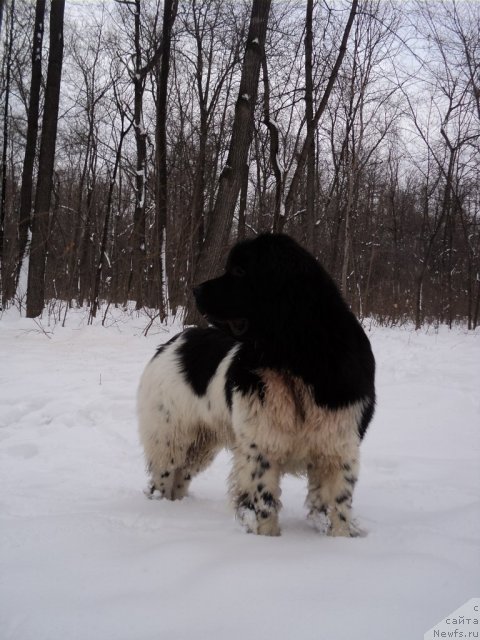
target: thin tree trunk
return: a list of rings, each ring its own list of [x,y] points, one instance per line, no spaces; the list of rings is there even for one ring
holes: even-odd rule
[[[306,163],[307,167],[306,192],[306,208],[304,229],[306,241],[306,245],[312,252],[314,249],[314,241],[315,219],[314,221],[315,203],[315,128],[313,118],[313,35],[312,25],[313,17],[313,0],[307,0],[306,15],[305,56],[305,108],[307,136],[311,140],[308,146]]]
[[[474,305],[474,309],[472,325],[472,329],[475,330],[478,325],[479,321],[480,301],[480,279],[477,279],[476,296],[476,300]]]
[[[156,174],[155,193],[156,197],[155,208],[155,243],[154,278],[156,286],[155,302],[160,314],[160,319],[164,321],[165,315],[164,284],[164,268],[163,259],[164,241],[167,228],[167,139],[166,135],[167,117],[167,107],[168,81],[170,66],[171,34],[178,7],[178,0],[165,0],[164,7],[162,38],[162,51],[158,81],[156,116]]]
[[[240,194],[239,208],[238,219],[238,240],[242,240],[245,238],[246,216],[246,212],[248,189],[249,167],[246,163],[244,170],[244,174],[241,187]]]
[[[79,205],[77,216],[79,225],[81,223],[82,195],[84,182],[86,182],[87,189],[85,219],[85,223],[79,249],[78,272],[79,289],[78,292],[78,302],[79,306],[83,306],[85,300],[89,298],[91,293],[92,279],[92,260],[94,253],[94,235],[95,235],[93,215],[93,204],[96,176],[97,152],[97,143],[95,136],[94,108],[93,103],[88,113],[89,127],[87,139],[86,160],[80,184]]]
[[[423,259],[422,267],[416,281],[415,322],[415,329],[417,330],[421,328],[424,319],[423,296],[423,287],[425,278],[429,265],[431,256],[433,252],[434,242],[441,227],[446,213],[445,206],[443,206],[439,217],[429,238],[426,250]],[[424,215],[425,219],[429,215],[428,206],[428,194],[426,191],[424,206]]]
[[[42,52],[45,12],[45,0],[37,0],[36,6],[32,45],[32,68],[28,111],[27,118],[27,127],[25,151],[22,175],[22,181],[20,197],[20,205],[18,221],[18,233],[19,237],[18,260],[16,278],[17,285],[28,240],[28,233],[31,223],[31,216],[33,192],[33,174],[37,143],[40,97],[42,74]]]
[[[187,280],[187,286],[192,287],[205,231],[204,218],[204,210],[206,159],[208,131],[208,107],[207,103],[209,86],[204,87],[204,56],[203,43],[199,19],[196,13],[196,5],[194,1],[192,5],[195,31],[195,37],[197,52],[195,72],[199,103],[199,134],[198,147],[191,207],[190,225],[183,227],[190,232],[190,249],[188,257]],[[207,78],[210,78],[210,70],[211,60],[207,69]],[[187,307],[186,317],[188,323],[189,310]]]
[[[344,243],[341,277],[341,289],[344,297],[347,297],[347,287],[348,271],[350,259],[351,245],[351,219],[354,191],[354,183],[355,167],[356,163],[353,156],[348,170],[349,172],[347,179],[347,198],[345,206],[345,214]],[[352,156],[356,152],[352,151]]]
[[[70,277],[69,294],[70,301],[74,297],[80,307],[83,303],[80,284],[80,274],[84,244],[83,242],[82,229],[85,234],[83,219],[82,213],[84,190],[89,164],[91,142],[90,133],[87,137],[85,152],[85,158],[77,187],[78,191],[78,197],[76,205],[75,218],[75,226],[73,232],[73,245],[71,255],[69,258],[69,265],[68,269]]]
[[[291,215],[301,177],[305,166],[310,146],[314,139],[315,131],[326,107],[344,57],[346,52],[348,39],[357,10],[358,0],[352,0],[352,5],[340,46],[338,55],[327,84],[325,91],[314,115],[311,129],[307,132],[302,149],[299,155],[296,168],[285,201],[285,213],[280,225],[282,226]]]
[[[41,314],[44,308],[45,286],[45,277],[49,223],[49,215],[55,154],[63,54],[63,21],[65,0],[56,0],[51,4],[50,19],[50,45],[45,98],[45,104],[40,149],[39,170],[32,227],[32,238],[30,252],[27,295],[27,317],[35,317]]]
[[[136,165],[135,185],[136,197],[133,226],[132,240],[132,255],[130,281],[133,296],[136,301],[136,309],[140,309],[144,303],[145,294],[144,289],[146,281],[145,275],[146,237],[145,205],[146,193],[146,132],[143,117],[143,99],[145,76],[142,72],[142,63],[140,41],[140,29],[141,5],[140,0],[135,0],[135,12],[134,16],[135,26],[135,72],[133,77],[134,91],[134,122],[137,158]]]
[[[275,183],[275,197],[272,228],[278,229],[281,212],[282,188],[282,174],[278,163],[279,143],[279,133],[277,123],[271,120],[270,105],[270,86],[266,56],[264,51],[262,57],[263,86],[264,90],[264,122],[269,131],[270,137],[270,161],[274,175]]]
[[[98,309],[101,277],[106,256],[109,230],[110,226],[111,213],[113,202],[113,194],[117,175],[120,164],[122,153],[122,148],[124,139],[131,127],[131,124],[127,129],[123,130],[123,117],[122,120],[122,129],[118,146],[116,152],[115,161],[112,174],[110,180],[102,236],[100,252],[96,269],[95,276],[93,293],[90,310],[89,319],[89,324],[91,324],[96,315]]]
[[[239,94],[236,104],[232,133],[227,162],[221,174],[214,209],[207,223],[205,240],[201,252],[198,266],[197,281],[205,280],[214,273],[223,260],[229,240],[235,210],[244,175],[253,133],[253,119],[257,96],[259,75],[265,40],[271,0],[253,0],[249,29],[240,83]]]
[[[4,0],[0,0],[0,34],[2,28],[3,18],[4,6],[5,2]]]
[[[205,171],[207,139],[208,134],[206,109],[204,104],[200,104],[200,122],[199,149],[196,164],[195,176],[192,199],[190,233],[190,252],[189,259],[190,267],[188,271],[188,282],[190,286],[193,280],[204,236],[204,209]]]
[[[7,175],[7,154],[9,139],[9,108],[10,90],[12,49],[13,45],[13,31],[15,4],[15,0],[12,0],[10,11],[10,22],[8,39],[6,69],[3,132],[2,163],[2,176],[0,200],[0,281],[2,295],[0,299],[5,302],[5,292],[8,288],[6,284],[7,275],[3,258],[6,253],[4,250],[4,238],[6,207]]]

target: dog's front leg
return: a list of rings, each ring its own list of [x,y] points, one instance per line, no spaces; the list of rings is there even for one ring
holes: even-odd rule
[[[281,535],[278,520],[278,512],[281,506],[279,498],[280,494],[279,480],[280,476],[279,467],[266,453],[261,451],[254,442],[246,443],[238,440],[233,453],[233,467],[230,476],[230,492],[237,516],[249,533],[255,533],[261,535],[276,536]]]

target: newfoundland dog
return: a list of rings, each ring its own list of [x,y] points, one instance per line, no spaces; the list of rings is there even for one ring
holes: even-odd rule
[[[193,289],[198,309],[210,324],[210,328],[189,328],[159,348],[143,373],[138,394],[139,429],[151,480],[147,495],[175,500],[185,497],[192,478],[209,464],[220,449],[228,446],[234,453],[229,490],[237,516],[249,532],[279,536],[280,480],[284,473],[305,474],[308,480],[307,505],[310,520],[321,530],[333,536],[353,536],[362,534],[351,518],[351,504],[359,466],[359,446],[374,412],[375,397],[374,382],[375,362],[367,336],[342,297],[336,285],[316,259],[287,235],[268,234],[238,243],[229,254],[224,274]]]

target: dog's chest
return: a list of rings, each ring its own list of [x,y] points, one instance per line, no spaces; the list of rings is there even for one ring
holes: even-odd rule
[[[361,418],[362,408],[361,402],[344,408],[333,410],[317,405],[314,399],[312,391],[301,379],[286,373],[268,369],[264,369],[258,372],[265,388],[261,395],[256,393],[240,398],[237,405],[238,420],[234,420],[234,430],[256,442],[262,449],[273,451],[283,456],[306,459],[320,452],[324,455],[336,456],[358,439],[357,426]]]

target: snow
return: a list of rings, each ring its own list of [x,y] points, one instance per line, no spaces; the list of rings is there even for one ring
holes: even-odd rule
[[[68,311],[66,327],[21,318],[11,309],[0,319],[0,618],[1,640],[114,640],[203,639],[346,640],[411,640],[422,637],[425,631],[479,592],[480,465],[480,332],[470,333],[462,328],[414,331],[410,327],[392,329],[373,327],[369,330],[378,364],[378,411],[362,446],[362,468],[353,506],[360,525],[369,531],[367,538],[333,539],[319,535],[305,519],[305,480],[289,477],[283,480],[282,538],[267,538],[244,534],[231,515],[224,492],[230,457],[224,452],[206,472],[192,482],[192,495],[182,502],[148,501],[142,493],[146,480],[135,424],[135,392],[140,373],[156,347],[179,329],[178,323],[153,327],[144,338],[147,316],[110,311],[104,329],[100,312],[95,326],[87,326],[88,313]]]

